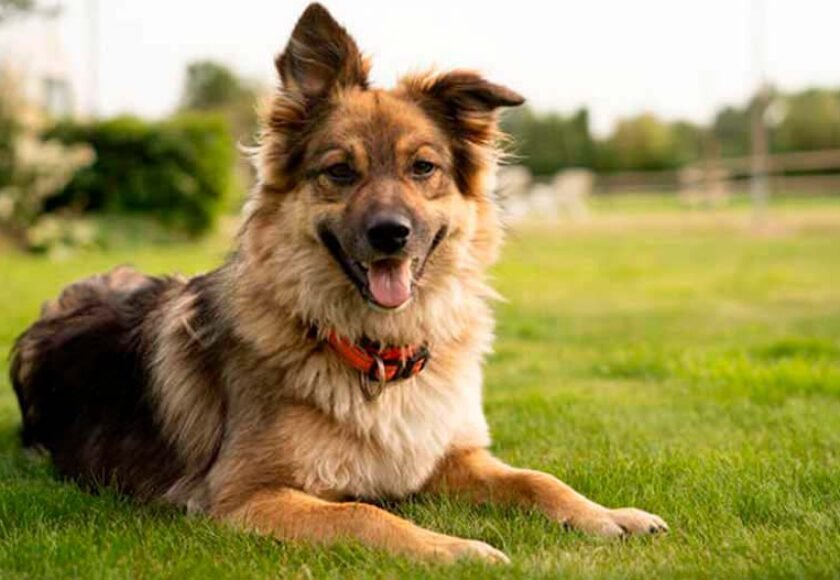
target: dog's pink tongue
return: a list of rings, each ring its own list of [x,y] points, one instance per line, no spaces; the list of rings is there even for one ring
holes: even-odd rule
[[[373,298],[381,306],[388,308],[395,308],[403,304],[410,299],[412,278],[411,267],[411,260],[389,260],[380,260],[372,263],[367,273],[369,288]]]

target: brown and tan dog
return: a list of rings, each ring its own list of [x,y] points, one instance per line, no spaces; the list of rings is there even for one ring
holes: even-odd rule
[[[466,556],[506,562],[506,556],[489,545],[420,528],[362,500],[397,498],[420,492],[536,507],[556,523],[607,536],[665,531],[661,518],[636,509],[609,509],[588,500],[549,474],[507,466],[488,452],[490,440],[482,408],[482,359],[491,346],[493,323],[484,271],[495,260],[502,235],[489,189],[498,156],[497,110],[524,102],[519,95],[467,71],[411,76],[389,91],[368,87],[368,64],[351,38],[319,4],[304,12],[284,53],[275,61],[282,83],[265,116],[261,143],[254,155],[261,180],[248,203],[236,253],[216,271],[190,279],[148,277],[124,267],[71,285],[17,341],[11,375],[24,418],[24,443],[47,448],[61,474],[87,484],[109,483],[142,500],[161,499],[283,540],[299,539],[323,544],[346,538],[399,553],[449,560]]]

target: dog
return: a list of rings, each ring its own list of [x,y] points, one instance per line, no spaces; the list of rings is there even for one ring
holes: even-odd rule
[[[482,407],[482,361],[493,341],[492,291],[484,273],[497,257],[502,234],[491,185],[500,154],[499,111],[524,103],[521,95],[469,71],[414,74],[389,91],[368,86],[369,63],[354,41],[319,3],[306,8],[276,63],[280,84],[263,114],[261,135],[253,156],[259,179],[246,204],[235,251],[217,270],[191,278],[147,276],[124,266],[70,285],[17,340],[12,353],[11,376],[23,418],[23,444],[48,450],[58,473],[95,490],[107,484],[142,501],[162,501],[264,535],[325,545],[346,539],[397,554],[447,561],[468,557],[507,563],[508,556],[490,545],[421,528],[374,505],[376,501],[423,493],[536,508],[557,524],[605,536],[658,533],[668,529],[662,518],[634,508],[609,509],[589,500],[549,474],[508,466],[489,452],[490,438]]]

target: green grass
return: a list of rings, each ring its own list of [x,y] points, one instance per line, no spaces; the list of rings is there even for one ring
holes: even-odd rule
[[[594,221],[581,225],[536,224],[514,230],[494,278],[509,302],[500,304],[497,349],[487,368],[486,410],[494,433],[494,451],[511,463],[551,471],[597,501],[614,506],[634,505],[663,515],[673,528],[667,536],[611,543],[564,531],[535,514],[509,509],[471,507],[423,498],[391,506],[398,513],[432,529],[487,541],[509,553],[514,564],[502,569],[466,562],[450,568],[412,562],[350,545],[321,550],[244,535],[170,509],[142,507],[114,495],[94,497],[53,479],[48,462],[23,454],[16,438],[19,419],[3,360],[0,393],[0,577],[406,577],[442,576],[475,577],[837,577],[840,573],[840,203],[817,199],[781,206],[764,233],[750,233],[746,207],[686,216],[665,204],[629,200],[630,213],[616,199],[597,205]],[[35,317],[39,303],[72,279],[126,261],[152,272],[197,272],[218,262],[228,244],[221,236],[197,245],[168,246],[79,256],[59,262],[10,254],[0,255],[0,350],[7,351],[14,337]]]

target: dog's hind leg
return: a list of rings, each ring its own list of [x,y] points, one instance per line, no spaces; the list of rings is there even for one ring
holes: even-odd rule
[[[607,536],[622,536],[626,534],[642,534],[663,532],[668,529],[667,524],[658,516],[633,508],[609,509],[592,501],[551,475],[537,471],[511,467],[491,455],[485,448],[453,450],[440,464],[435,473],[425,487],[425,491],[436,493],[449,493],[482,502],[499,502],[537,508],[553,520],[564,525],[589,533]]]
[[[297,490],[286,488],[281,490],[257,492],[237,508],[214,515],[244,528],[282,540],[298,540],[321,544],[330,544],[342,540],[357,541],[369,547],[406,555],[446,561],[453,561],[460,558],[477,558],[492,562],[509,562],[508,558],[500,551],[482,542],[444,535],[425,529],[369,504],[350,502],[343,503],[326,501]]]

